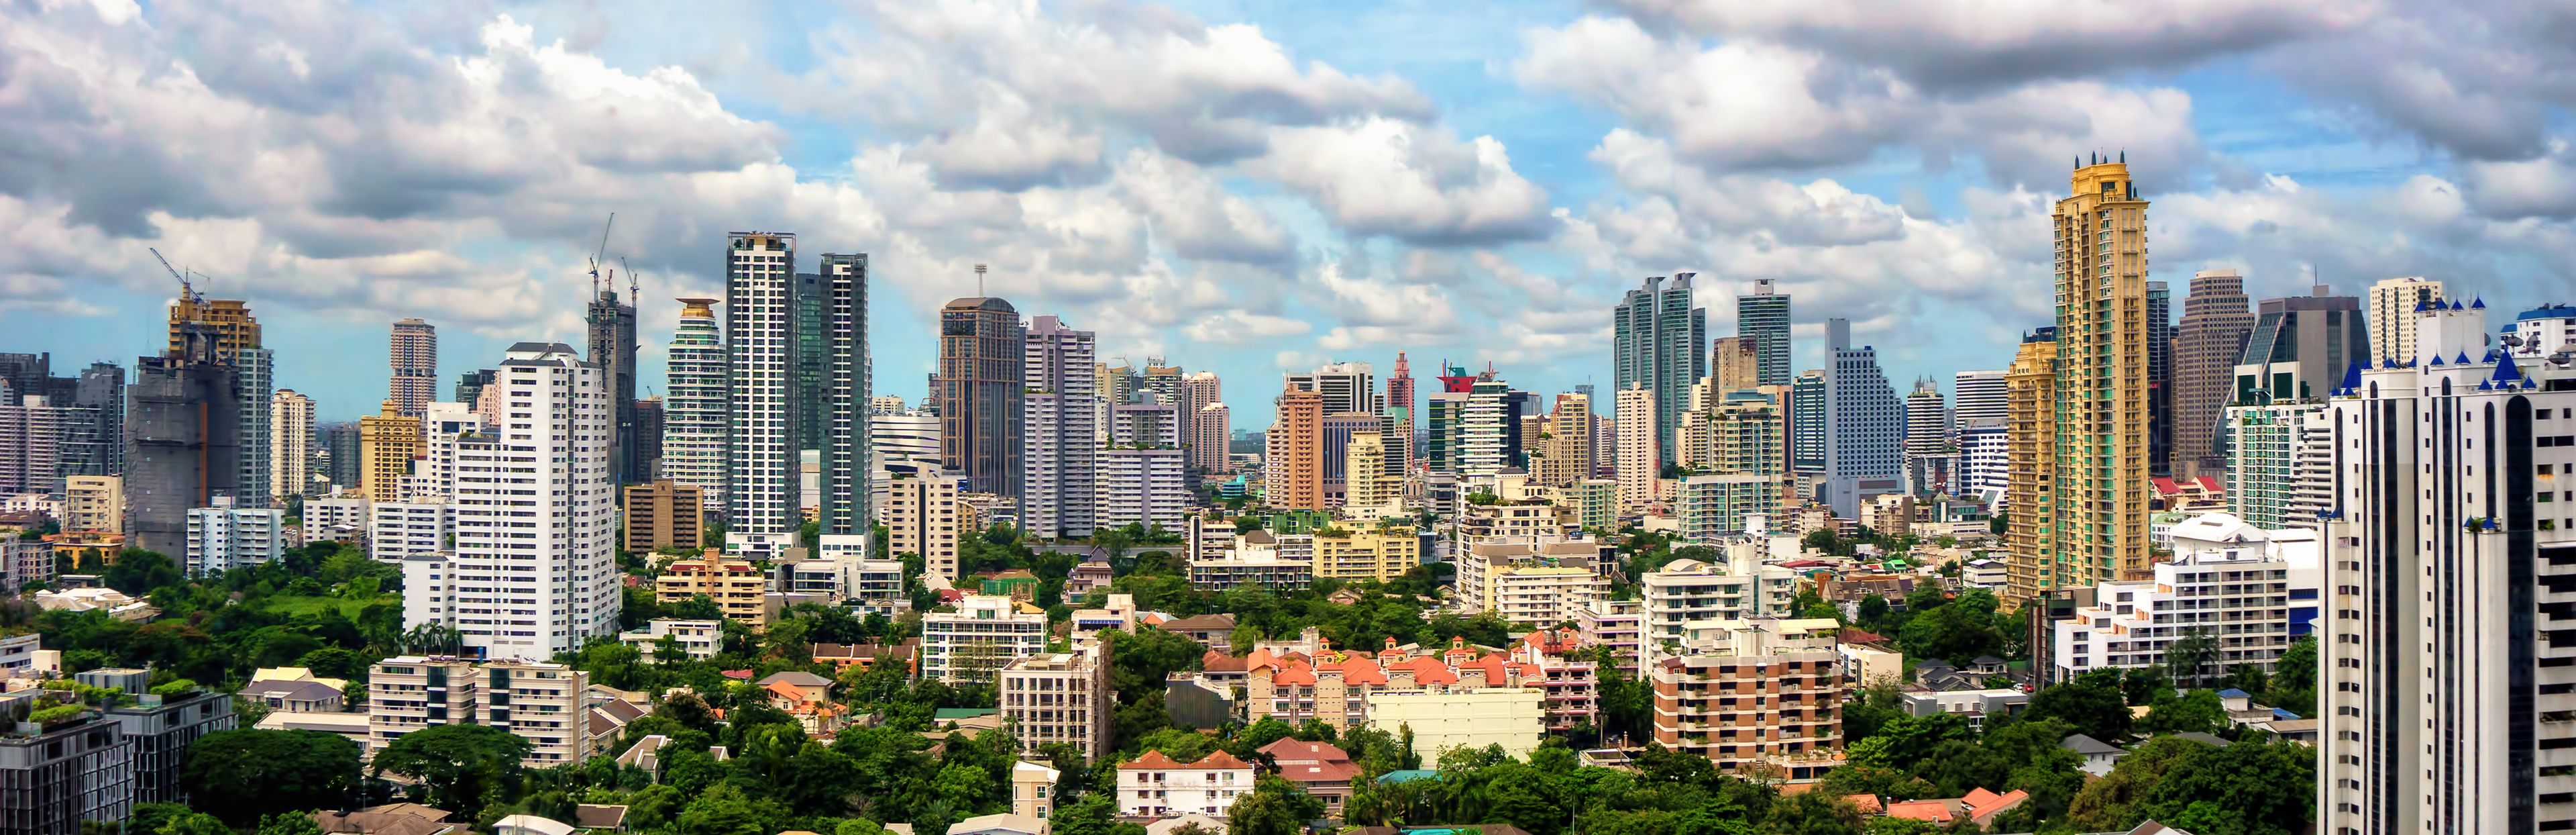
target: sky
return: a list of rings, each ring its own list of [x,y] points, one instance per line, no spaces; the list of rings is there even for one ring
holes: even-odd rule
[[[201,275],[201,292],[251,302],[284,386],[316,397],[324,420],[367,415],[387,393],[389,324],[416,315],[440,328],[442,392],[518,340],[582,342],[581,308],[609,214],[606,260],[641,283],[642,390],[658,393],[678,296],[719,296],[726,231],[793,231],[805,266],[827,251],[869,254],[875,392],[919,400],[936,352],[930,326],[942,301],[975,293],[972,264],[990,264],[987,292],[1098,334],[1099,354],[1218,372],[1239,429],[1265,426],[1280,374],[1338,360],[1484,367],[1542,395],[1610,380],[1611,307],[1648,277],[1694,271],[1713,337],[1734,333],[1734,295],[1767,277],[1793,296],[1797,367],[1818,367],[1825,318],[1848,318],[1902,391],[1913,377],[2004,366],[2021,331],[2050,322],[2049,212],[2076,158],[2124,156],[2150,208],[2151,272],[2182,295],[2194,270],[2238,268],[2257,298],[2422,274],[2508,310],[2576,299],[2576,3],[2374,0],[1600,0],[1596,2],[971,2],[960,0],[740,3],[9,0],[0,3],[0,351],[52,351],[57,369],[153,351],[177,285],[148,248]]]

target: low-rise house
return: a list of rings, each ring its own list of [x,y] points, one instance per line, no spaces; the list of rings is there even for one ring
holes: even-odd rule
[[[310,816],[323,832],[332,835],[450,835],[467,831],[467,824],[451,822],[451,813],[418,804],[396,803],[358,809],[352,812],[318,811]]]
[[[293,712],[337,712],[345,709],[345,695],[341,689],[316,680],[297,680],[272,679],[251,681],[237,693],[239,697],[259,702],[274,711]]]
[[[592,804],[576,804],[574,824],[578,829],[595,832],[623,832],[626,814],[628,807],[624,805]]]
[[[717,655],[722,637],[721,622],[713,620],[658,618],[648,621],[644,629],[621,632],[618,637],[620,641],[638,649],[645,663],[659,663],[658,655],[663,639],[670,639],[683,656],[692,659],[708,659]]]
[[[2129,752],[2084,734],[2077,734],[2065,738],[2060,746],[2084,758],[2080,769],[2095,777],[2107,776],[2119,760]]]
[[[794,716],[809,736],[820,737],[832,736],[848,723],[849,709],[829,699],[830,680],[814,674],[796,671],[783,671],[763,678],[757,684],[766,694],[770,706]]]
[[[369,715],[362,712],[298,712],[281,710],[268,714],[254,726],[261,730],[306,730],[337,734],[363,746],[369,742]]]
[[[1269,755],[1278,768],[1280,776],[1309,795],[1326,802],[1326,817],[1338,818],[1352,793],[1351,782],[1361,771],[1344,750],[1329,743],[1282,739],[1260,749],[1261,753]]]
[[[33,596],[36,603],[42,610],[75,612],[104,611],[112,618],[120,621],[139,622],[156,617],[160,612],[147,601],[137,599],[115,589],[102,587],[89,587],[39,591]]]
[[[2028,800],[2028,793],[2018,790],[1999,795],[1984,788],[1976,788],[1963,798],[1907,801],[1888,804],[1885,811],[1888,817],[1914,819],[1945,826],[1959,820],[1967,820],[1980,829],[1990,826],[1997,816],[2021,805]]]
[[[895,663],[903,665],[911,673],[918,674],[916,654],[919,648],[918,639],[907,639],[899,644],[814,644],[811,656],[816,663],[826,663],[834,665],[836,672],[855,667],[864,672],[871,669],[878,663]]]
[[[1900,702],[1909,715],[1919,717],[1947,713],[1962,716],[1972,728],[1982,728],[1988,717],[2007,717],[2017,715],[2028,706],[2030,694],[2014,689],[1987,689],[1983,690],[1955,690],[1932,692],[1908,692],[1899,694]]]
[[[1164,818],[1196,813],[1218,817],[1225,816],[1236,799],[1254,789],[1254,768],[1221,750],[1193,763],[1178,763],[1156,750],[1149,750],[1134,760],[1118,765],[1117,796],[1121,816]]]
[[[1011,813],[998,813],[990,815],[971,817],[953,824],[947,829],[947,835],[1047,835],[1049,823],[1045,820]]]
[[[1233,614],[1218,613],[1191,616],[1166,620],[1155,625],[1160,629],[1185,636],[1217,652],[1228,653],[1232,652],[1231,638],[1238,621]]]

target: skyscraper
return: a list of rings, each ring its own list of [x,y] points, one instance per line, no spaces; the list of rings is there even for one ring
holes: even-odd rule
[[[2070,175],[2071,196],[2057,202],[2054,218],[2059,351],[2057,369],[2054,582],[2060,587],[2093,585],[2101,581],[2145,576],[2149,570],[2149,341],[2146,226],[2148,201],[2139,198],[2124,162],[2095,161]]]
[[[435,401],[437,369],[437,337],[435,327],[418,318],[405,318],[394,323],[391,332],[389,359],[392,374],[389,391],[400,415],[417,418],[424,414],[428,403]]]
[[[1712,344],[1709,379],[1716,393],[1752,389],[1761,385],[1760,372],[1759,339],[1747,336],[1717,337]]]
[[[498,372],[493,369],[478,369],[462,373],[454,387],[454,401],[473,409],[481,401],[481,394],[485,387],[496,381]]]
[[[2175,328],[2172,317],[2170,289],[2165,281],[2147,281],[2146,291],[2149,404],[2149,468],[2154,475],[2169,475],[2172,471],[2173,425],[2173,349]]]
[[[2565,751],[2576,746],[2576,726],[2561,720],[2576,709],[2565,671],[2576,662],[2576,646],[2562,639],[2566,591],[2576,574],[2576,521],[2564,501],[2544,502],[2576,472],[2576,446],[2565,441],[2569,414],[2576,414],[2576,371],[2556,364],[2488,354],[2484,310],[2454,302],[2419,313],[2409,308],[2415,344],[2379,347],[2414,364],[2345,369],[2328,406],[2333,435],[2332,516],[2326,523],[2318,606],[2316,832],[2361,834],[2550,832],[2576,828],[2576,799],[2565,793]]]
[[[1467,477],[1492,476],[1517,465],[1513,458],[1518,418],[1512,403],[1513,390],[1492,371],[1479,373],[1471,386],[1460,417],[1457,473]]]
[[[1950,446],[1950,416],[1942,394],[1930,378],[1917,379],[1913,389],[1904,400],[1903,452],[1907,457],[1937,453]]]
[[[1323,448],[1321,458],[1324,504],[1329,507],[1341,507],[1347,495],[1352,474],[1348,470],[1349,450],[1356,439],[1362,436],[1382,435],[1383,421],[1378,415],[1362,412],[1326,413],[1323,419]],[[1377,476],[1383,473],[1382,457],[1379,462],[1381,469]]]
[[[1189,469],[1201,473],[1216,473],[1228,470],[1226,410],[1208,410],[1208,406],[1222,403],[1222,382],[1214,372],[1200,371],[1188,375],[1181,383],[1183,394],[1180,403],[1186,426],[1183,440],[1187,447],[1186,462]]]
[[[2215,472],[2223,465],[2217,444],[2225,417],[2223,409],[2234,397],[2233,371],[2255,319],[2240,277],[2234,269],[2200,271],[2192,279],[2173,347],[2173,460],[2176,471],[2188,476]]]
[[[1656,484],[1661,475],[1661,454],[1656,447],[1653,416],[1656,411],[1655,394],[1640,381],[1620,387],[1615,394],[1614,414],[1617,445],[1615,478],[1617,482],[1619,504],[1624,513],[1638,510],[1657,500]]]
[[[794,372],[797,362],[794,325],[795,238],[791,233],[738,232],[727,235],[725,341],[729,377],[726,497],[728,512],[727,549],[744,555],[773,555],[791,544],[799,523]]]
[[[639,479],[648,482],[664,479],[661,471],[662,445],[666,427],[665,401],[659,395],[638,400],[633,403],[636,451],[634,458],[642,467],[636,474]]]
[[[1193,434],[1191,454],[1211,461],[1211,465],[1200,471],[1204,473],[1223,473],[1232,471],[1229,447],[1231,429],[1230,422],[1230,408],[1221,401],[1208,401],[1200,407],[1191,422]]]
[[[1833,362],[1825,380],[1825,474],[1828,500],[1839,518],[1858,519],[1859,503],[1868,496],[1903,490],[1904,461],[1898,402],[1871,346],[1852,347],[1848,319],[1828,319],[1828,343]]]
[[[400,415],[398,404],[390,399],[384,401],[379,415],[364,417],[359,422],[361,442],[361,479],[368,499],[375,502],[395,502],[405,498],[401,480],[412,472],[412,462],[420,456],[423,444],[422,418]]]
[[[1265,498],[1267,506],[1285,509],[1323,509],[1323,394],[1317,391],[1301,388],[1291,379],[1283,384],[1283,390],[1276,400],[1276,417],[1265,437]]]
[[[1763,385],[1790,385],[1792,381],[1791,360],[1791,296],[1775,292],[1774,282],[1769,279],[1756,279],[1752,294],[1738,296],[1738,336],[1754,340],[1758,366],[1758,384]]]
[[[126,486],[129,505],[127,520],[130,546],[170,554],[184,553],[187,511],[209,505],[216,494],[236,495],[242,472],[242,420],[234,365],[216,360],[219,331],[183,320],[181,348],[172,354],[139,358],[136,379],[127,391],[130,399]]]
[[[2008,582],[1998,599],[2007,610],[2059,586],[2051,558],[2055,542],[2055,492],[2057,488],[2055,422],[2058,350],[2054,325],[2026,333],[2006,374],[2008,413],[2005,443],[2009,462],[2003,499],[1997,514],[2006,520],[2004,547]]]
[[[1826,470],[1829,427],[1827,374],[1822,370],[1810,370],[1795,376],[1792,387],[1792,449],[1791,456],[1793,472],[1800,475],[1821,476]]]
[[[2241,405],[2322,400],[2353,364],[2373,365],[2373,347],[2368,343],[2369,331],[2362,320],[2360,298],[2330,295],[2331,289],[2320,284],[2309,296],[2266,299],[2259,304],[2256,322],[2232,373],[2236,382],[2232,402]],[[2382,353],[2410,354],[2412,345],[2378,349]],[[2406,355],[2399,363],[2417,358]],[[2403,316],[2415,318],[2412,309]]]
[[[1409,472],[1414,459],[1419,455],[1414,438],[1417,423],[1415,387],[1405,352],[1399,351],[1393,374],[1385,380],[1384,407],[1387,420],[1382,441],[1384,473],[1395,476],[1402,476]]]
[[[1563,486],[1594,477],[1593,435],[1597,431],[1588,396],[1576,393],[1558,394],[1548,422],[1548,437],[1540,446],[1540,454],[1532,466],[1532,483],[1547,486]]]
[[[612,424],[611,476],[613,484],[646,481],[636,442],[634,404],[637,388],[636,354],[637,338],[637,300],[632,295],[622,300],[616,291],[613,269],[606,284],[596,287],[586,313],[589,360],[601,368],[609,387],[613,413]]]
[[[1133,524],[1175,532],[1181,531],[1193,491],[1186,484],[1186,460],[1180,445],[1183,422],[1179,404],[1164,402],[1120,404],[1113,406],[1109,447],[1098,449],[1093,461],[1095,497],[1091,503],[1094,529],[1121,528]]]
[[[980,297],[951,300],[941,311],[940,371],[935,380],[935,407],[941,419],[942,467],[965,474],[967,491],[1018,497],[1022,494],[1023,419],[1026,350],[1021,321],[1014,307],[1001,298]]]
[[[66,475],[122,475],[125,471],[126,372],[113,362],[93,362],[81,372],[75,385],[73,404],[93,409],[94,424],[89,433],[95,460],[66,461]]]
[[[1288,375],[1289,384],[1321,393],[1326,414],[1354,412],[1377,414],[1381,408],[1375,393],[1373,365],[1365,362],[1333,362],[1325,365],[1310,373]]]
[[[677,326],[668,347],[668,383],[662,451],[664,476],[678,483],[698,488],[709,512],[726,508],[726,445],[729,428],[727,391],[730,372],[717,318],[712,308],[719,301],[706,298],[680,298],[681,309]]]
[[[238,406],[240,425],[236,435],[239,440],[240,469],[232,495],[234,506],[247,509],[269,508],[272,492],[272,470],[270,438],[273,432],[272,408],[274,369],[274,353],[264,347],[249,345],[236,350],[233,399]]]
[[[1965,427],[1988,421],[2002,421],[2008,416],[2007,372],[2003,370],[1974,370],[1957,372],[1954,376],[1952,421],[1954,427]]]
[[[818,524],[820,535],[864,537],[871,531],[870,379],[867,254],[825,254],[819,258],[819,338],[814,346],[818,351],[821,435],[817,439],[821,468]]]
[[[791,340],[795,357],[790,375],[791,409],[795,416],[791,432],[791,448],[798,450],[821,450],[824,443],[827,384],[824,380],[825,350],[825,278],[819,273],[799,273],[793,277],[790,289]],[[815,497],[802,497],[807,506],[814,506]]]
[[[1094,425],[1097,375],[1094,369],[1095,334],[1065,326],[1056,315],[1035,316],[1025,332],[1021,529],[1031,536],[1046,539],[1071,539],[1091,536],[1098,488],[1096,476],[1097,429]]]
[[[165,356],[184,356],[188,350],[186,330],[192,328],[204,334],[211,340],[212,352],[210,361],[229,365],[235,361],[237,352],[244,347],[256,347],[262,344],[260,326],[244,300],[208,299],[199,296],[185,296],[175,301],[170,308],[168,341]]]
[[[2419,277],[2397,277],[2381,280],[2371,285],[2367,292],[2368,338],[2375,351],[2369,364],[2374,367],[2385,361],[2404,362],[2416,345],[2415,331],[2417,310],[2445,299],[2443,282]]]
[[[1670,287],[1663,287],[1664,277],[1649,277],[1642,288],[1628,291],[1614,311],[1614,383],[1621,391],[1640,381],[1653,392],[1657,408],[1653,426],[1662,463],[1671,463],[1672,434],[1687,404],[1690,387],[1707,374],[1705,310],[1692,306],[1692,273],[1676,273]]]
[[[280,389],[272,397],[271,465],[272,469],[271,489],[278,498],[306,495],[311,487],[311,446],[314,424],[313,400],[291,389]]]
[[[361,427],[357,423],[344,421],[325,424],[316,431],[316,448],[327,457],[328,464],[327,477],[335,491],[361,488],[363,481],[363,439]]]

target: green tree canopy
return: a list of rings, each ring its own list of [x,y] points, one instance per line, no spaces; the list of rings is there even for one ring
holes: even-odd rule
[[[209,733],[190,746],[180,776],[182,787],[194,797],[223,800],[206,806],[233,826],[247,826],[267,815],[333,807],[347,799],[359,773],[363,747],[341,735],[316,731],[239,729]]]
[[[528,741],[505,730],[483,725],[455,724],[433,726],[403,734],[374,756],[374,769],[417,779],[426,791],[429,805],[447,809],[478,809],[515,785],[522,768],[521,763],[532,747]]]

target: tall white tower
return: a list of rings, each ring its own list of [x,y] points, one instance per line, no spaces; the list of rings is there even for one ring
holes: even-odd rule
[[[725,331],[730,425],[727,447],[727,551],[748,556],[775,556],[791,545],[799,525],[798,452],[793,435],[797,419],[793,378],[797,360],[794,328],[795,236],[783,233],[731,232],[727,242]]]

